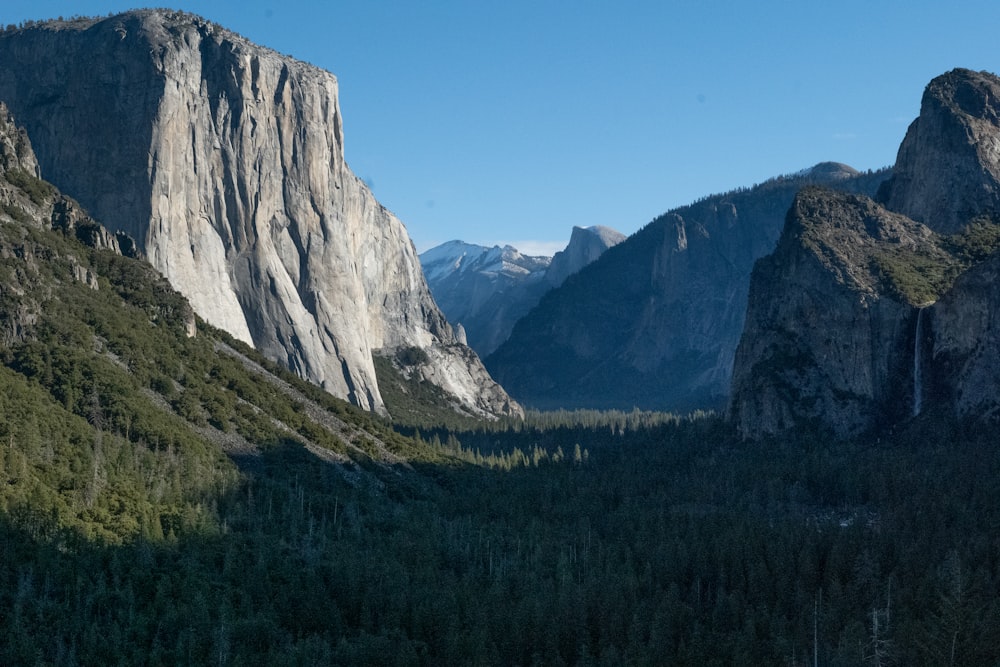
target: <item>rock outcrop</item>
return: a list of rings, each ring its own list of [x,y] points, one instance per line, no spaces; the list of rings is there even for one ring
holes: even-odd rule
[[[0,261],[3,265],[4,284],[0,288],[0,345],[9,346],[23,340],[38,320],[47,300],[58,283],[68,276],[94,290],[101,289],[98,277],[93,268],[80,261],[78,255],[60,246],[52,247],[28,232],[29,228],[61,232],[65,237],[74,237],[91,248],[134,257],[135,243],[123,233],[114,234],[90,217],[76,201],[64,195],[50,183],[42,179],[38,161],[25,130],[18,125],[5,104],[0,101],[0,221],[5,227],[0,237]],[[178,299],[171,308],[171,317],[181,321],[188,336],[195,336],[195,313],[183,299]]]
[[[743,327],[750,273],[755,260],[773,250],[794,194],[805,185],[822,182],[844,190],[873,194],[887,174],[883,172],[861,174],[843,164],[824,163],[794,175],[776,178],[757,186],[710,197],[662,215],[546,295],[532,311],[518,322],[508,340],[485,360],[488,369],[518,401],[540,408],[641,408],[680,411],[724,408],[728,395],[734,355]]]
[[[591,263],[595,261],[610,248],[625,240],[625,235],[609,227],[596,225],[585,228],[574,226],[571,235],[570,241],[565,249],[556,253],[552,258],[551,263],[545,273],[545,280],[551,287],[558,287],[571,275],[575,274]]]
[[[63,194],[41,177],[41,168],[26,131],[17,124],[7,105],[0,101],[0,217],[19,223],[36,224],[41,221],[52,228],[76,237],[90,247],[97,249],[108,249],[119,254],[135,256],[136,252],[133,240],[123,233],[113,233],[90,217],[75,200]]]
[[[553,257],[524,255],[511,245],[488,247],[454,240],[421,253],[420,258],[433,297],[454,327],[461,325],[466,332],[470,346],[482,357],[489,355],[508,338],[515,323],[535,306],[547,291],[562,284],[567,278],[598,258],[609,248],[624,240],[625,236],[611,227],[593,226],[588,228],[574,227],[568,246]]]
[[[1000,81],[993,74],[957,69],[933,79],[923,93],[920,115],[910,126],[900,147],[892,177],[878,197],[887,207],[923,223],[943,234],[957,233],[974,216],[1000,210]]]
[[[1000,417],[1000,304],[995,288],[1000,274],[1000,135],[998,118],[1000,78],[987,73],[955,70],[933,80],[924,93],[920,116],[911,126],[900,148],[893,178],[878,193],[885,207],[863,197],[847,197],[822,189],[803,191],[793,205],[776,252],[756,263],[752,279],[745,330],[737,353],[729,413],[740,432],[747,437],[777,436],[808,424],[844,437],[896,427],[915,417],[997,421]]]
[[[922,252],[939,265],[947,265],[950,257],[936,245],[936,236],[926,226],[886,210],[868,198],[812,187],[798,193],[775,252],[757,262],[752,275],[744,333],[736,353],[733,375],[730,416],[740,432],[756,437],[779,434],[806,425],[820,425],[843,437],[856,435],[901,415],[911,406],[916,304],[911,302],[905,285],[893,286],[885,268],[902,253]]]
[[[548,287],[543,279],[551,261],[550,257],[524,255],[510,245],[489,247],[457,241],[451,241],[426,251],[419,256],[434,299],[453,326],[462,326],[470,346],[481,356],[487,355],[506,339],[515,322],[533,306]]]
[[[337,395],[369,409],[383,409],[371,355],[413,346],[431,350],[437,376],[453,378],[459,401],[474,413],[493,415],[520,411],[488,377],[475,356],[467,354],[431,298],[412,245],[402,224],[346,166],[336,78],[327,72],[253,44],[198,17],[179,12],[143,10],[103,19],[51,22],[0,34],[0,95],[29,130],[43,170],[55,184],[78,199],[96,218],[136,239],[142,252],[189,300],[200,316]]]
[[[948,292],[928,310],[929,321],[924,325],[920,343],[925,351],[922,374],[925,379],[921,388],[923,405],[938,407],[960,418],[997,423],[1000,419],[1000,290],[1000,254],[994,253],[990,258],[962,274]]]

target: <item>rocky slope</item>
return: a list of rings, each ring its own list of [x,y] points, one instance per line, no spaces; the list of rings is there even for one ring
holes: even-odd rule
[[[480,355],[484,356],[496,348],[508,336],[512,326],[538,299],[546,287],[543,279],[551,257],[524,255],[510,245],[489,247],[453,240],[420,254],[420,260],[434,299],[451,324],[465,333],[469,345]]]
[[[920,115],[910,126],[900,147],[893,176],[878,197],[890,208],[945,234],[961,231],[967,221],[980,214],[993,212],[1000,208],[1000,83],[993,74],[957,69],[933,79],[922,96]]]
[[[751,284],[746,325],[735,363],[730,415],[740,432],[749,437],[779,435],[806,424],[846,437],[893,428],[922,413],[947,418],[995,420],[1000,414],[1000,369],[995,361],[1000,350],[999,303],[995,295],[1000,239],[1000,185],[996,146],[1000,146],[1000,127],[994,110],[1000,79],[991,74],[955,70],[933,80],[925,91],[920,113],[900,147],[893,178],[878,193],[885,206],[863,197],[848,197],[819,189],[803,191],[792,206],[777,251],[756,263]]]
[[[202,317],[341,397],[369,409],[383,409],[371,355],[393,355],[412,346],[426,350],[435,367],[423,369],[456,396],[468,412],[492,415],[518,413],[519,409],[487,375],[475,355],[467,353],[430,297],[413,247],[401,222],[381,205],[346,165],[336,79],[329,73],[255,45],[198,17],[178,12],[143,10],[103,19],[51,22],[0,34],[0,94],[31,135],[41,164],[50,179],[110,227],[132,235],[148,258],[190,302]]]
[[[664,214],[546,295],[537,306],[516,325],[508,341],[485,360],[489,370],[518,400],[536,407],[650,408],[680,411],[723,407],[728,394],[734,354],[743,326],[752,262],[773,250],[794,195],[804,185],[823,182],[848,191],[873,194],[887,173],[861,173],[838,163],[824,163],[794,175],[777,178],[757,186],[710,197]]]
[[[63,194],[42,178],[38,161],[25,130],[17,125],[7,106],[0,100],[0,219],[19,225],[25,225],[59,230],[95,249],[106,249],[133,257],[136,253],[134,241],[123,233],[113,234],[88,215],[75,200]],[[76,278],[96,288],[96,277],[80,268],[73,270]],[[194,324],[192,312],[190,326]]]
[[[798,193],[775,252],[757,262],[752,276],[745,328],[735,359],[730,416],[742,434],[773,435],[808,423],[823,423],[842,436],[853,435],[900,414],[911,405],[916,306],[902,290],[893,289],[881,267],[901,252],[925,252],[930,262],[946,265],[949,259],[928,228],[901,215],[890,213],[868,198],[812,187]]]
[[[625,240],[625,235],[609,227],[597,225],[585,228],[574,226],[567,247],[554,255],[544,277],[546,283],[552,287],[558,287],[570,276],[578,272],[591,263],[595,261],[609,249]]]
[[[433,296],[453,326],[463,328],[469,344],[479,355],[486,357],[507,339],[516,321],[534,307],[545,292],[562,284],[566,278],[595,260],[609,248],[625,239],[624,235],[608,227],[594,226],[588,228],[574,227],[568,246],[551,257],[524,255],[511,246],[489,248],[454,240],[421,253],[420,259]]]

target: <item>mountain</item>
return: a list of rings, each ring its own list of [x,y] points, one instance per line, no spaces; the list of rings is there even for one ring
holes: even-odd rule
[[[199,485],[205,490],[235,480],[234,462],[251,469],[259,465],[268,448],[303,447],[348,477],[361,473],[355,461],[393,463],[406,445],[385,423],[281,369],[244,344],[198,319],[190,304],[147,262],[122,254],[130,239],[110,232],[44,179],[27,136],[0,102],[0,410],[5,449],[1,464],[0,506],[5,514],[20,508],[49,512],[53,530],[71,530],[111,544],[156,534],[162,539],[171,511],[193,512]],[[195,515],[173,516],[178,531]],[[165,485],[164,476],[177,476]]]
[[[148,262],[138,260],[127,235],[111,233],[44,178],[27,137],[0,104],[0,610],[0,665],[382,665],[783,664],[803,646],[835,665],[859,664],[859,647],[891,648],[897,665],[995,665],[1000,638],[1000,573],[995,558],[997,474],[1000,460],[993,429],[927,429],[888,438],[882,446],[789,438],[763,447],[739,446],[723,419],[635,412],[532,415],[525,419],[474,421],[467,432],[439,426],[408,429],[332,396],[196,316],[189,302]],[[933,329],[953,332],[922,351],[948,345],[949,366],[975,368],[961,394],[973,398],[973,384],[994,381],[996,255],[986,256],[991,226],[980,220],[948,251],[982,259],[953,282],[956,310],[939,309]],[[378,357],[377,368],[390,412],[402,414],[390,393],[391,359]],[[440,391],[415,377],[399,384],[412,393]]]
[[[482,356],[493,350],[506,338],[513,323],[535,303],[545,287],[542,278],[552,258],[541,256],[526,256],[510,245],[489,247],[456,241],[451,241],[426,251],[419,256],[433,297],[451,324],[465,335],[468,345]]]
[[[880,201],[818,189],[803,190],[791,208],[777,250],[754,266],[745,328],[737,354],[729,414],[740,432],[747,437],[774,436],[808,425],[845,437],[896,428],[925,413],[948,419],[996,420],[1000,415],[1000,371],[996,363],[1000,349],[1000,331],[995,324],[1000,306],[995,294],[1000,237],[1000,160],[993,148],[1000,140],[1000,119],[994,109],[1000,96],[1000,79],[989,73],[955,70],[934,79],[924,93],[919,117],[912,123],[900,147],[892,178],[878,191]]]
[[[419,256],[431,291],[436,301],[452,325],[466,332],[468,343],[481,357],[490,354],[508,337],[516,321],[531,309],[546,291],[562,284],[566,278],[598,258],[604,251],[626,238],[619,232],[603,225],[584,228],[574,226],[568,246],[553,257],[526,256],[511,246],[489,247],[452,241],[426,251]]]
[[[893,176],[878,197],[888,208],[924,223],[940,233],[949,234],[961,231],[970,220],[981,214],[992,214],[1000,208],[1000,155],[996,150],[997,128],[1000,124],[1000,91],[994,74],[959,69],[938,77],[929,83],[922,97],[920,114],[909,127],[899,149]]]
[[[887,172],[861,173],[839,163],[822,163],[802,172],[720,195],[715,195],[663,214],[552,291],[513,328],[510,338],[485,360],[488,369],[518,401],[537,408],[642,408],[681,411],[724,407],[728,395],[734,355],[743,326],[751,270],[755,260],[773,250],[795,192],[807,185],[821,183],[846,191],[874,194]]]
[[[899,293],[887,283],[887,269],[895,259],[923,253],[928,265],[947,265],[949,258],[930,229],[901,215],[890,212],[868,198],[811,187],[800,192],[789,211],[788,220],[775,252],[755,264],[751,285],[745,331],[736,355],[730,416],[743,434],[776,434],[816,421],[835,425],[838,435],[855,435],[878,422],[893,419],[909,405],[915,309],[924,295]]]
[[[459,341],[429,294],[415,251],[401,222],[381,205],[346,165],[337,80],[329,73],[254,44],[197,16],[165,10],[140,10],[106,18],[47,22],[0,33],[0,95],[31,136],[40,164],[49,179],[110,228],[134,237],[142,254],[188,299],[198,315],[332,393],[366,409],[385,410],[372,356],[421,361],[404,371],[422,376],[454,396],[465,411],[481,415],[520,414],[520,409],[489,377],[475,354]],[[418,358],[404,353],[415,348],[424,351]]]
[[[597,225],[583,228],[574,225],[568,246],[554,255],[544,277],[547,284],[553,287],[558,287],[570,276],[578,272],[591,263],[595,261],[609,249],[625,240],[625,235],[609,227]]]

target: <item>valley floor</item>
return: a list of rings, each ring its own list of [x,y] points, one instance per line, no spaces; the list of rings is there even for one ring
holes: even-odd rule
[[[352,475],[291,440],[262,449],[251,466],[209,489],[188,488],[178,516],[130,517],[127,506],[100,521],[141,521],[144,529],[126,541],[95,538],[59,525],[45,498],[6,507],[0,522],[0,662],[7,664],[349,664],[353,665],[528,664],[770,664],[899,665],[988,664],[1000,658],[1000,509],[1000,453],[989,441],[952,433],[900,436],[891,442],[832,444],[816,438],[769,444],[738,444],[716,418],[706,417],[644,426],[576,426],[419,432],[407,465],[364,464]],[[31,470],[16,444],[0,453],[7,487],[17,486]]]

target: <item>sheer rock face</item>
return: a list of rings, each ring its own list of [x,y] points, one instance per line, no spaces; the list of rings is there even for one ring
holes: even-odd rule
[[[551,287],[558,287],[571,275],[576,273],[591,263],[595,261],[610,248],[625,240],[625,235],[609,227],[595,226],[583,228],[574,225],[569,243],[565,249],[555,254],[545,274],[545,280]]]
[[[752,275],[744,334],[736,353],[729,414],[742,434],[755,437],[780,434],[806,424],[820,425],[845,438],[873,428],[879,420],[906,410],[911,404],[915,307],[897,294],[888,293],[876,268],[878,256],[898,248],[935,250],[933,233],[921,224],[887,211],[866,197],[812,188],[801,191],[790,209],[782,236],[774,253],[757,262]]]
[[[996,286],[1000,276],[1000,115],[1000,77],[956,69],[931,81],[924,94],[920,117],[912,124],[901,147],[893,178],[879,192],[885,208],[867,199],[818,190],[802,191],[795,201],[775,253],[757,262],[751,284],[746,324],[735,362],[729,414],[744,437],[779,435],[807,422],[845,437],[898,425],[927,410],[937,417],[1000,421],[1000,302]]]
[[[773,179],[758,186],[711,197],[664,214],[606,252],[559,287],[544,295],[539,305],[516,324],[509,339],[486,359],[487,367],[517,400],[538,408],[640,408],[678,411],[724,408],[728,399],[735,351],[742,331],[753,262],[773,250],[795,192],[808,184],[819,183],[846,190],[873,194],[886,176],[884,172],[861,174],[843,164],[823,163],[794,175]]]
[[[0,177],[13,170],[19,170],[35,178],[40,178],[40,167],[25,130],[17,126],[6,104],[0,101]]]
[[[995,254],[989,259],[965,272],[942,298],[930,308],[929,322],[925,323],[922,343],[929,354],[925,354],[923,398],[924,405],[938,405],[961,417],[993,422],[1000,420],[1000,292],[996,289],[1000,281],[1000,254]]]
[[[346,167],[336,78],[327,72],[257,46],[200,18],[178,12],[137,11],[106,19],[50,23],[0,34],[0,95],[29,129],[44,172],[110,227],[135,237],[148,258],[190,301],[200,316],[336,394],[369,409],[383,410],[371,354],[413,346],[438,350],[435,359],[443,376],[469,378],[457,399],[479,414],[503,414],[520,410],[486,374],[476,357],[456,352],[456,337],[431,298],[405,228]]]
[[[898,153],[893,177],[878,196],[890,208],[945,234],[960,231],[966,222],[977,215],[1000,209],[1000,79],[989,73],[957,69],[933,79],[923,93],[920,115],[909,127]]]
[[[119,254],[135,256],[134,240],[121,233],[114,234],[90,217],[77,202],[61,193],[48,182],[42,180],[40,166],[27,133],[16,121],[6,104],[0,101],[0,196],[1,218],[24,224],[42,224],[75,236],[86,245],[98,249],[108,249]],[[87,282],[96,288],[91,275]]]
[[[48,275],[41,265],[57,260],[68,262],[72,278],[95,290],[101,289],[98,277],[91,268],[82,265],[72,253],[61,256],[59,251],[49,247],[42,253],[37,252],[38,245],[29,240],[25,228],[30,227],[55,230],[76,238],[89,247],[135,257],[135,242],[123,233],[113,233],[90,217],[76,201],[64,195],[42,178],[37,158],[25,130],[17,124],[5,103],[0,102],[0,222],[11,225],[0,238],[0,259],[14,260],[7,284],[0,285],[0,293],[7,297],[4,307],[5,313],[0,329],[0,343],[7,345],[25,339],[37,321],[44,305],[37,297],[51,289],[40,276]],[[185,302],[182,315],[189,337],[196,334],[195,312]]]
[[[588,228],[574,227],[568,246],[553,257],[524,255],[510,245],[489,247],[455,241],[451,241],[426,251],[419,256],[434,298],[453,325],[465,327],[470,345],[483,358],[491,353],[508,338],[516,322],[534,307],[546,292],[560,285],[569,277],[600,257],[606,250],[625,239],[624,235],[609,227],[593,226]]]

